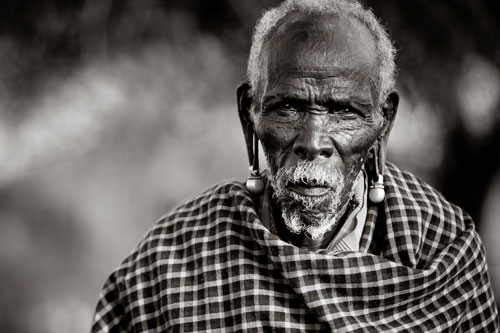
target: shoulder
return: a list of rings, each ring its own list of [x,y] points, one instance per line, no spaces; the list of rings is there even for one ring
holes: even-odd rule
[[[243,183],[236,181],[226,181],[210,187],[192,199],[174,209],[162,217],[156,224],[150,234],[170,234],[178,230],[186,231],[194,227],[201,228],[205,228],[210,227],[210,224],[225,216],[234,215],[243,212],[247,212],[253,209],[252,198]]]
[[[110,276],[104,286],[94,315],[93,331],[120,331],[132,328],[143,328],[143,318],[153,315],[154,309],[159,309],[165,300],[159,290],[167,290],[176,287],[171,284],[172,274],[181,274],[198,263],[197,259],[205,257],[209,251],[216,253],[210,247],[212,243],[220,243],[226,237],[245,237],[245,222],[250,222],[256,216],[251,197],[243,184],[233,181],[227,181],[208,188],[199,195],[167,214],[158,221],[133,251]]]
[[[161,263],[170,262],[172,258],[185,256],[185,252],[196,248],[199,240],[206,240],[218,233],[222,232],[238,234],[245,228],[244,223],[257,217],[253,205],[252,198],[243,183],[236,181],[226,181],[221,183],[214,185],[203,191],[192,199],[174,209],[159,219],[140,242],[135,249],[122,263],[118,271],[120,276],[127,280],[136,275],[153,270]],[[152,272],[153,276],[159,272]]]
[[[474,229],[473,221],[462,209],[446,200],[443,195],[431,186],[409,172],[401,169],[391,163],[387,163],[384,182],[386,193],[386,199],[384,203],[384,211],[387,229],[387,239],[397,251],[397,255],[406,257],[399,259],[415,266],[425,265],[439,252],[467,229]]]
[[[450,227],[454,226],[459,228],[462,224],[464,216],[467,215],[461,208],[451,203],[438,191],[428,184],[411,173],[402,169],[391,163],[387,163],[385,181],[386,191],[387,207],[391,210],[397,211],[402,209],[408,212],[414,212],[424,217],[430,215],[442,218],[446,221],[450,223]]]

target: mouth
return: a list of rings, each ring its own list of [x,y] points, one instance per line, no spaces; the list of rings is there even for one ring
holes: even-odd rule
[[[310,183],[302,182],[290,182],[287,187],[291,190],[299,194],[304,196],[317,197],[323,196],[330,192],[331,188],[325,185],[321,184]]]

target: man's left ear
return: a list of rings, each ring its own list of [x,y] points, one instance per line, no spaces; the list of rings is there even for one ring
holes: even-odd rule
[[[243,82],[237,89],[237,94],[238,112],[243,131],[244,136],[249,160],[249,164],[252,165],[253,161],[253,147],[254,125],[251,116],[252,99],[251,94],[251,87],[249,83]]]
[[[399,101],[399,95],[397,91],[393,89],[388,95],[385,101],[382,106],[382,110],[384,119],[384,123],[378,138],[377,141],[379,146],[375,148],[374,153],[377,155],[375,161],[377,165],[377,173],[383,174],[385,166],[386,160],[388,138],[392,128],[394,122],[398,107]]]
[[[372,174],[371,179],[370,188],[368,196],[371,202],[375,204],[381,203],[385,199],[384,181],[383,176],[385,167],[388,138],[396,115],[399,101],[399,96],[397,91],[393,90],[388,95],[382,106],[382,110],[384,119],[384,123],[382,127],[376,142],[372,149],[372,158],[373,164],[368,164],[368,171]]]
[[[399,95],[396,90],[392,90],[388,95],[385,101],[382,106],[382,110],[384,119],[384,124],[379,137],[380,151],[383,151],[384,155],[387,147],[388,138],[392,128],[396,115],[399,103]],[[385,157],[383,162],[385,163]]]

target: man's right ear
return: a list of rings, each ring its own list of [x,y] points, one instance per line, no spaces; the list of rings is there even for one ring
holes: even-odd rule
[[[253,161],[253,147],[254,125],[250,115],[251,111],[252,104],[251,87],[249,83],[245,82],[240,85],[237,89],[237,96],[238,110],[239,116],[243,131],[250,165],[252,165]]]

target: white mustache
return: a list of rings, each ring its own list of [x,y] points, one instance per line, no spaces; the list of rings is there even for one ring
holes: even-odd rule
[[[295,167],[280,168],[275,175],[271,176],[274,183],[280,187],[285,187],[289,183],[303,183],[315,186],[322,186],[334,188],[343,183],[343,177],[339,171],[329,169],[317,161],[306,161],[300,160]]]

